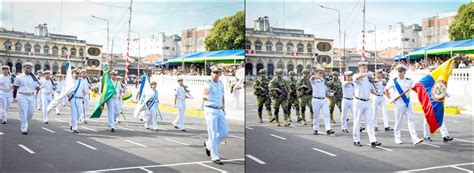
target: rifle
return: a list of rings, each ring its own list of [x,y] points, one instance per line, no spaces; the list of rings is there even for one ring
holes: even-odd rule
[[[183,85],[185,92],[189,95],[190,99],[193,99],[193,97],[190,93],[190,89],[189,91],[188,86],[184,85]]]

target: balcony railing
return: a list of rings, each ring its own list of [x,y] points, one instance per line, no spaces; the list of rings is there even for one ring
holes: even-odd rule
[[[246,50],[246,54],[249,55],[255,54],[256,55],[271,55],[280,56],[297,57],[313,57],[315,56],[314,53],[310,52],[291,52],[273,51],[255,50]]]
[[[0,50],[0,56],[2,55],[19,56],[26,56],[39,57],[43,57],[61,59],[66,59],[66,56],[57,54],[53,54],[37,53],[31,53],[22,51],[8,50]],[[80,60],[84,59],[84,56],[75,55],[71,55],[71,57],[70,58],[74,60],[75,59],[80,59]]]

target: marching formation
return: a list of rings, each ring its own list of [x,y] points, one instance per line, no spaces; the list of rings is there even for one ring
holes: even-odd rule
[[[302,70],[299,80],[294,72],[289,72],[287,77],[283,76],[283,69],[276,69],[274,79],[268,80],[268,72],[265,68],[258,71],[259,76],[255,81],[253,87],[257,102],[259,123],[263,123],[263,110],[264,106],[268,116],[269,123],[273,123],[277,126],[281,126],[279,114],[280,107],[283,112],[284,127],[290,126],[292,119],[290,115],[293,109],[296,116],[296,122],[307,125],[307,119],[312,121],[313,136],[321,134],[318,117],[323,116],[325,134],[330,135],[336,133],[331,126],[335,124],[334,113],[336,105],[340,113],[341,133],[350,133],[348,126],[350,113],[353,117],[353,125],[352,129],[353,145],[362,148],[360,133],[366,129],[371,147],[376,147],[382,145],[375,136],[375,131],[379,131],[377,119],[381,115],[383,122],[384,132],[394,132],[394,142],[402,145],[401,135],[403,119],[406,119],[412,143],[416,145],[424,141],[430,141],[430,130],[425,119],[423,126],[423,138],[419,138],[414,124],[412,103],[410,99],[410,94],[406,94],[416,83],[405,76],[407,69],[403,64],[396,67],[397,75],[390,77],[384,74],[382,69],[375,70],[375,74],[368,71],[368,62],[359,62],[358,67],[358,73],[354,74],[351,70],[341,74],[337,72],[327,73],[319,66],[313,67],[312,72],[307,69]],[[394,129],[389,126],[389,117],[387,111],[387,103],[393,103],[395,106]],[[440,128],[444,143],[453,140],[448,134],[444,121]],[[365,121],[366,127],[361,127],[361,120]],[[305,116],[309,108],[310,120]]]

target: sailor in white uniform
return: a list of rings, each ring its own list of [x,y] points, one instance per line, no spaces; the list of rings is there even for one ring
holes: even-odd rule
[[[188,87],[183,84],[183,78],[178,78],[178,80],[177,80],[179,85],[175,90],[175,101],[174,99],[175,104],[175,108],[179,109],[178,110],[178,114],[176,118],[172,124],[176,129],[180,129],[181,131],[186,132],[185,128],[184,127],[184,119],[186,107],[185,99],[190,98],[188,95],[189,92],[187,88]]]
[[[36,107],[36,99],[35,94],[39,89],[40,85],[38,80],[31,71],[33,66],[31,62],[25,62],[23,66],[24,73],[16,77],[14,83],[14,87],[13,98],[18,102],[19,110],[21,125],[21,130],[22,134],[27,135],[28,133],[28,124],[34,115],[34,111]]]
[[[318,135],[319,127],[319,118],[320,112],[321,112],[324,118],[326,132],[328,136],[329,135],[335,133],[331,128],[329,113],[329,105],[327,100],[326,99],[327,94],[329,90],[323,77],[324,72],[322,67],[318,66],[317,66],[315,70],[315,74],[310,78],[313,94],[312,103],[312,107],[314,115],[313,120],[313,133],[314,135]]]
[[[344,81],[342,84],[342,92],[343,90],[342,96],[343,94],[342,103],[341,123],[341,128],[343,133],[350,133],[347,129],[347,119],[348,121],[347,115],[350,111],[353,116],[354,116],[353,107],[352,109],[353,104],[354,90],[354,85],[352,80],[353,72],[351,71],[346,71],[348,72],[344,72]]]
[[[378,122],[377,116],[379,108],[381,108],[383,117],[384,126],[385,132],[392,131],[394,130],[389,127],[389,122],[386,103],[384,95],[384,89],[387,84],[387,83],[382,77],[383,69],[377,69],[375,75],[375,80],[374,82],[375,90],[373,93],[375,96],[373,102],[372,101],[374,120],[374,125],[375,131],[378,131],[378,125],[377,120]]]
[[[44,77],[39,80],[41,85],[41,95],[42,107],[43,121],[44,124],[48,124],[48,114],[47,109],[46,109],[52,100],[56,89],[56,85],[50,76],[51,76],[51,71],[48,70],[44,72]]]
[[[63,88],[64,88],[64,84],[65,84],[63,79],[63,75],[58,73],[57,75],[56,73],[56,88],[54,96],[55,98],[59,97],[61,93]],[[64,107],[65,103],[65,99],[62,99],[58,105],[59,106],[56,106],[55,111],[56,111],[56,115],[60,115],[60,107],[59,105],[63,105]]]
[[[85,82],[84,80],[80,78],[80,71],[79,69],[74,72],[73,78],[74,76],[74,88],[73,92],[69,94],[67,98],[70,103],[71,107],[71,113],[70,130],[72,130],[74,134],[75,133],[79,133],[77,125],[81,115],[83,114],[83,101],[88,88],[86,88]]]
[[[145,99],[147,108],[148,108],[150,115],[151,116],[146,117],[145,123],[145,127],[148,129],[151,124],[154,132],[155,131],[158,132],[157,117],[159,113],[158,107],[159,105],[159,99],[158,92],[156,88],[157,84],[155,81],[152,81],[150,85],[151,85],[152,92],[147,94]]]
[[[12,77],[10,73],[10,69],[9,66],[2,66],[2,73],[0,76],[0,119],[2,119],[2,124],[7,124],[8,115],[8,111],[12,98],[12,92],[13,84]]]
[[[87,114],[88,116],[88,109],[90,101],[90,91],[92,87],[92,84],[88,76],[87,75],[87,71],[86,69],[82,69],[81,72],[81,78],[83,81],[84,87],[86,90],[86,92],[84,96],[83,103],[83,112],[80,118],[80,122],[85,122],[83,123],[87,124],[86,117]]]
[[[120,113],[120,109],[118,105],[118,100],[122,91],[122,87],[121,86],[118,82],[117,77],[117,71],[111,71],[110,74],[111,80],[112,78],[112,83],[113,83],[116,90],[116,93],[107,101],[108,121],[108,125],[111,130],[111,132],[115,132],[115,117],[118,117]]]

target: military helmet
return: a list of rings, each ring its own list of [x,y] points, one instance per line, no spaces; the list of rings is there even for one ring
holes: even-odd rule
[[[304,74],[309,74],[310,73],[308,69],[305,69],[301,72]]]
[[[295,76],[297,74],[295,72],[291,71],[288,73],[290,76]]]
[[[283,70],[281,69],[277,69],[275,72],[276,75],[282,75],[283,74]]]
[[[260,69],[259,72],[259,74],[267,74],[267,70],[265,69]]]

